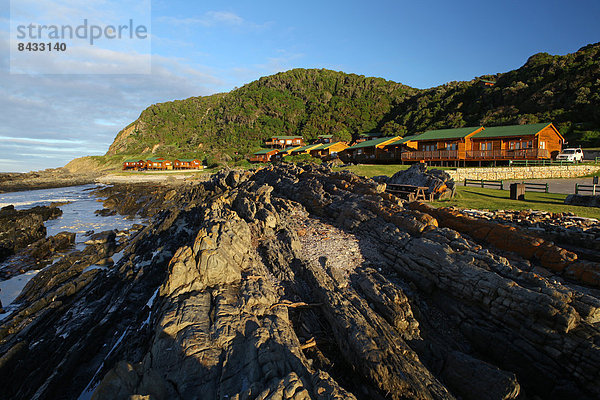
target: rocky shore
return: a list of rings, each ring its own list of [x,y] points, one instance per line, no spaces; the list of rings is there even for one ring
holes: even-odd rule
[[[45,238],[46,234],[46,229],[43,222],[49,219],[56,218],[62,215],[62,211],[56,207],[39,206],[26,210],[16,210],[13,205],[0,208],[0,262],[17,251],[26,247],[36,241]]]
[[[89,171],[83,172],[73,172],[63,168],[57,168],[34,172],[22,173],[0,173],[0,193],[7,192],[21,191],[43,189],[83,185],[93,183],[101,174]]]
[[[97,399],[414,399],[592,399],[600,397],[600,263],[583,256],[585,248],[576,244],[569,249],[543,235],[552,230],[552,217],[540,232],[502,218],[437,208],[420,203],[407,204],[385,191],[384,183],[314,165],[267,166],[255,172],[225,171],[208,181],[172,186],[116,186],[103,189],[105,213],[139,214],[149,219],[148,225],[121,232],[109,232],[90,239],[87,249],[67,254],[36,275],[25,288],[14,311],[0,324],[0,398],[29,399],[77,398],[82,395]]]

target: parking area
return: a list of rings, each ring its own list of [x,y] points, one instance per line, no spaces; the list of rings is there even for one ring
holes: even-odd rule
[[[528,179],[524,182],[549,183],[549,193],[575,194],[575,186],[578,182],[580,184],[591,185],[593,182],[593,178],[590,177],[586,178],[573,178],[551,179]],[[510,183],[523,182],[523,180],[505,180],[505,186],[508,190]]]

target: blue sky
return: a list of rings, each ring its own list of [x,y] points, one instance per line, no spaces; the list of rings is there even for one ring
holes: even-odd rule
[[[294,68],[325,68],[388,79],[419,88],[426,88],[457,80],[468,80],[484,74],[508,71],[519,67],[534,53],[566,54],[600,40],[600,2],[596,1],[486,1],[333,1],[325,2],[207,1],[151,0],[151,74],[107,75],[108,67],[116,62],[130,63],[148,55],[140,50],[128,51],[126,46],[105,51],[95,47],[76,58],[71,54],[64,57],[71,67],[92,66],[91,74],[10,74],[9,50],[15,43],[10,41],[10,9],[8,0],[0,0],[0,113],[3,123],[0,127],[0,171],[23,171],[61,166],[77,156],[103,154],[119,130],[135,119],[144,108],[154,103],[230,90],[263,76]],[[115,0],[35,0],[36,10],[53,19],[70,12],[77,17],[97,15],[118,3],[120,17],[135,18],[145,6],[143,1]],[[21,7],[28,0],[16,0]]]

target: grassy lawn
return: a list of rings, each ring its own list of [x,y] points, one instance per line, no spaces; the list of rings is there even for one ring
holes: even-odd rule
[[[574,206],[562,204],[567,194],[562,194],[530,192],[526,192],[524,201],[514,200],[510,200],[510,191],[484,188],[457,186],[457,191],[454,199],[438,201],[431,203],[434,207],[446,207],[453,206],[464,209],[510,210],[536,210],[552,212],[572,212],[577,216],[600,219],[600,209],[591,207]]]

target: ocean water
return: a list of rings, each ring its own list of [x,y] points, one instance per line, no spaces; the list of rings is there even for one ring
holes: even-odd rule
[[[60,205],[63,215],[56,219],[46,221],[47,236],[51,236],[63,231],[76,232],[75,249],[82,250],[86,247],[84,243],[89,238],[86,234],[91,231],[98,232],[115,229],[121,230],[131,228],[133,224],[145,222],[139,218],[128,218],[118,215],[102,217],[93,213],[103,208],[100,198],[91,194],[92,190],[103,185],[88,185],[7,193],[0,193],[0,207],[13,204],[16,209],[25,209],[37,206],[47,206],[55,202],[68,202],[68,204]],[[29,271],[24,274],[11,277],[11,279],[0,281],[0,299],[5,310],[9,311],[11,307],[9,306],[20,293],[25,284],[40,271]],[[0,264],[0,269],[4,268],[11,262],[10,258]],[[8,314],[0,314],[0,320]]]

